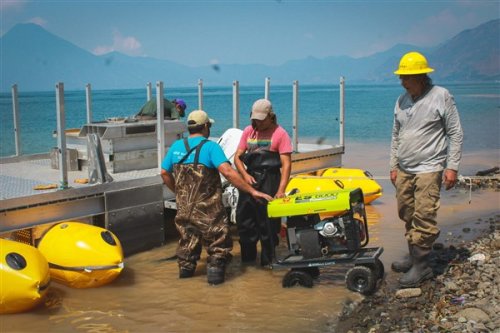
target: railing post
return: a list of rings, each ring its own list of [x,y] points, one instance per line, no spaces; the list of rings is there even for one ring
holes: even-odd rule
[[[239,106],[239,81],[233,81],[233,128],[239,128],[239,117],[240,113]]]
[[[163,82],[159,80],[156,84],[157,113],[157,142],[158,164],[158,171],[161,172],[161,167],[162,161],[165,155],[165,145],[164,122],[164,113]]]
[[[152,86],[151,82],[148,82],[146,87],[147,91],[147,101],[150,101],[152,98]]]
[[[340,146],[344,146],[344,129],[345,123],[344,125],[345,107],[345,102],[344,98],[345,94],[345,82],[344,77],[340,77],[340,107],[339,128],[339,137],[340,135],[339,142]]]
[[[66,144],[65,129],[65,118],[64,95],[64,84],[60,82],[56,84],[56,98],[57,120],[57,125],[58,161],[60,173],[60,188],[64,189],[68,188],[68,181]]]
[[[19,124],[19,110],[18,95],[17,84],[12,85],[12,93],[13,115],[13,122],[15,141],[15,146],[16,156],[19,156],[21,153],[20,129]]]
[[[299,101],[299,83],[296,79],[293,83],[293,138],[292,147],[294,152],[298,152],[298,123]]]
[[[90,124],[91,124],[93,120],[92,105],[91,86],[91,85],[89,82],[86,86],[86,107],[87,123]]]
[[[203,110],[203,81],[204,80],[200,79],[198,81],[198,108],[199,110]]]
[[[269,100],[270,86],[270,79],[271,78],[267,77],[265,79],[265,87],[264,98],[268,100]]]

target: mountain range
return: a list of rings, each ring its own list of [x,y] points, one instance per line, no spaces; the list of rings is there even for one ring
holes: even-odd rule
[[[403,54],[410,51],[422,51],[436,70],[432,75],[434,82],[483,82],[500,80],[500,19],[485,22],[474,29],[465,30],[439,45],[427,49],[414,45],[397,45],[385,51],[361,58],[354,58],[346,56],[333,56],[320,59],[313,57],[290,61],[278,66],[273,66],[254,64],[219,64],[218,67],[210,66],[191,67],[170,61],[146,57],[133,57],[117,52],[97,56],[47,31],[37,24],[17,24],[0,38],[1,92],[8,92],[13,84],[18,84],[20,91],[45,91],[52,90],[57,82],[63,82],[67,90],[82,89],[91,82],[93,89],[120,89],[144,87],[147,82],[163,81],[166,87],[195,86],[200,78],[209,86],[230,86],[235,79],[242,85],[261,85],[266,77],[270,77],[273,84],[290,84],[296,79],[302,84],[329,84],[338,82],[338,77],[343,76],[351,83],[377,83],[394,82],[394,70]]]

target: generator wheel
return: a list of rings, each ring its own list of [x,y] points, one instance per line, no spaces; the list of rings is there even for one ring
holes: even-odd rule
[[[303,286],[308,288],[312,288],[313,284],[313,279],[311,275],[307,272],[303,270],[290,270],[283,278],[282,283],[282,287],[287,288],[292,287],[298,285]]]
[[[347,273],[346,276],[346,280],[347,288],[352,291],[358,292],[362,294],[367,295],[373,293],[376,287],[376,273],[371,269],[365,266],[359,266],[352,267]]]
[[[377,279],[383,279],[385,272],[384,266],[381,260],[377,258],[373,264],[364,264],[361,266],[365,266],[373,270]]]
[[[385,271],[384,266],[381,260],[377,258],[375,262],[374,267],[376,273],[377,279],[383,279],[384,275],[385,275]]]
[[[310,274],[313,279],[317,279],[319,276],[319,268],[317,267],[307,267],[302,269],[303,270],[308,273]]]

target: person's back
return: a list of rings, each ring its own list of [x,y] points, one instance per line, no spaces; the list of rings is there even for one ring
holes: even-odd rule
[[[175,119],[179,119],[184,116],[184,112],[186,105],[183,100],[179,99],[174,99],[171,103],[168,99],[164,99],[164,119],[169,119],[173,120]],[[143,120],[156,119],[157,117],[157,106],[156,99],[151,99],[145,104],[143,106],[140,111],[136,114],[135,118]]]

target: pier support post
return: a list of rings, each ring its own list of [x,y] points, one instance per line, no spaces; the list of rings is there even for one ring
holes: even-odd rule
[[[204,80],[200,79],[198,81],[198,108],[199,110],[203,110],[203,81]]]
[[[162,171],[161,170],[161,166],[165,153],[165,145],[164,122],[164,114],[163,81],[158,81],[156,85],[157,112],[157,148],[158,158],[158,172]]]
[[[58,158],[60,174],[60,188],[64,189],[68,188],[67,155],[66,148],[65,123],[64,93],[64,84],[60,82],[56,84],[56,97],[57,119],[57,130]]]
[[[270,86],[270,79],[271,78],[267,77],[265,79],[265,87],[264,98],[268,100],[269,100]]]
[[[13,116],[13,122],[14,132],[15,146],[16,156],[19,156],[21,153],[20,129],[19,124],[19,110],[18,95],[17,84],[12,85],[12,94]]]
[[[345,90],[345,81],[344,77],[340,77],[340,107],[339,128],[339,144],[344,147],[344,126],[345,106],[344,98]]]
[[[233,128],[239,128],[239,117],[240,113],[239,106],[239,81],[233,81]]]
[[[147,94],[147,101],[150,101],[152,98],[152,86],[151,82],[148,82],[146,86]]]
[[[92,107],[91,85],[89,82],[86,86],[86,110],[87,120],[87,124],[91,124],[93,120]]]
[[[292,148],[294,152],[298,152],[298,123],[299,101],[299,83],[296,79],[294,82],[293,80],[293,127],[292,125],[293,133]]]

